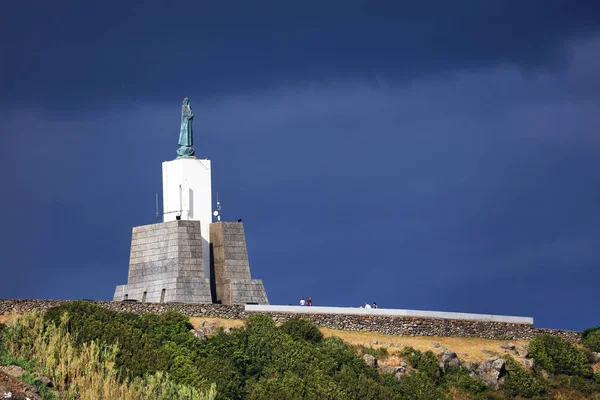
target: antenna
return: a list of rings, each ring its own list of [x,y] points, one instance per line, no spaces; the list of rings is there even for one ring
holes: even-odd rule
[[[221,207],[218,197],[218,191],[217,194],[217,198],[216,207],[216,211],[213,212],[213,215],[216,219],[218,223],[219,221],[220,223],[221,219],[220,213]]]
[[[156,206],[156,223],[160,222],[159,221],[159,217],[158,200],[158,193],[156,193],[156,198],[155,196],[156,204],[155,202]]]

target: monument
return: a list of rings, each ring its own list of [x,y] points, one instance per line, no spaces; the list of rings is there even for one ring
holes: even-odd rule
[[[192,123],[194,117],[189,98],[185,97],[182,106],[180,132],[176,160],[162,162],[163,200],[163,223],[133,227],[128,278],[128,283],[116,287],[113,301],[134,300],[145,302],[177,302],[204,303],[219,302],[225,304],[269,304],[262,281],[251,278],[243,224],[239,222],[212,222],[211,162],[207,159],[197,159],[194,151]]]

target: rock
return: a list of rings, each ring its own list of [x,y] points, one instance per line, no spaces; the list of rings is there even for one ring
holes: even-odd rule
[[[373,356],[369,354],[365,354],[363,357],[364,360],[367,365],[374,366],[376,367],[377,365],[377,359]]]
[[[406,368],[400,367],[395,374],[395,378],[399,381],[402,376],[402,375],[406,374],[407,371]]]
[[[592,354],[594,358],[594,363],[599,363],[600,361],[600,352],[592,352]]]
[[[496,356],[496,352],[489,350],[485,349],[480,351],[482,352],[482,353],[493,356]]]
[[[24,369],[18,366],[12,365],[8,365],[10,366],[1,367],[0,369],[8,375],[9,375],[15,378],[19,378],[20,377],[26,373]]]
[[[455,352],[446,349],[442,355],[440,363],[440,368],[444,371],[449,367],[459,367],[460,365],[460,361]]]
[[[480,364],[477,370],[477,376],[485,383],[489,386],[497,389],[502,382],[502,377],[506,374],[506,369],[505,367],[506,363],[504,359],[495,356],[487,359]]]
[[[45,376],[41,376],[39,379],[45,386],[50,388],[54,387],[53,383],[49,378]]]
[[[380,343],[376,340],[374,340],[370,343],[373,345],[377,345]]]
[[[528,348],[525,346],[520,346],[516,348],[516,351],[519,356],[519,357],[526,358],[528,355]]]
[[[399,366],[395,366],[381,365],[383,366],[379,366],[379,370],[384,373],[396,373],[400,367]]]
[[[408,364],[404,361],[403,360],[400,364],[401,369],[402,368],[406,368]]]
[[[190,330],[195,337],[200,339],[205,340],[207,339],[206,332],[205,334],[204,330],[197,330],[194,329]]]
[[[514,344],[509,342],[510,343],[504,343],[499,346],[503,349],[510,350],[515,350],[515,346]]]
[[[534,370],[535,366],[535,360],[530,358],[527,358],[523,360],[523,364],[529,371]]]
[[[470,372],[473,372],[473,365],[469,362],[464,362],[460,365],[465,369]]]
[[[432,343],[432,347],[436,348],[440,348],[441,346],[439,342],[435,341],[433,342]]]

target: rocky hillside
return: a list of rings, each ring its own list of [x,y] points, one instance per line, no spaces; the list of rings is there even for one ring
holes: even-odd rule
[[[187,399],[343,399],[507,399],[511,398],[600,399],[600,329],[594,328],[583,332],[580,343],[574,343],[564,338],[550,335],[540,335],[531,340],[506,341],[480,338],[395,336],[378,333],[318,328],[307,320],[292,318],[280,323],[265,315],[252,315],[244,320],[217,318],[190,318],[172,311],[160,315],[127,313],[112,311],[89,302],[72,302],[48,309],[44,315],[4,315],[0,321],[7,323],[0,334],[0,365],[9,366],[0,374],[4,398],[40,398],[119,399],[172,398]]]

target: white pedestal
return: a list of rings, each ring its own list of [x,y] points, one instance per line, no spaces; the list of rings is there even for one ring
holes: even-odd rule
[[[204,269],[206,277],[210,277],[210,252],[209,245],[210,235],[209,231],[212,220],[211,166],[211,161],[192,158],[185,158],[162,162],[163,186],[163,222],[174,221],[178,215],[183,220],[195,220],[200,221]]]

